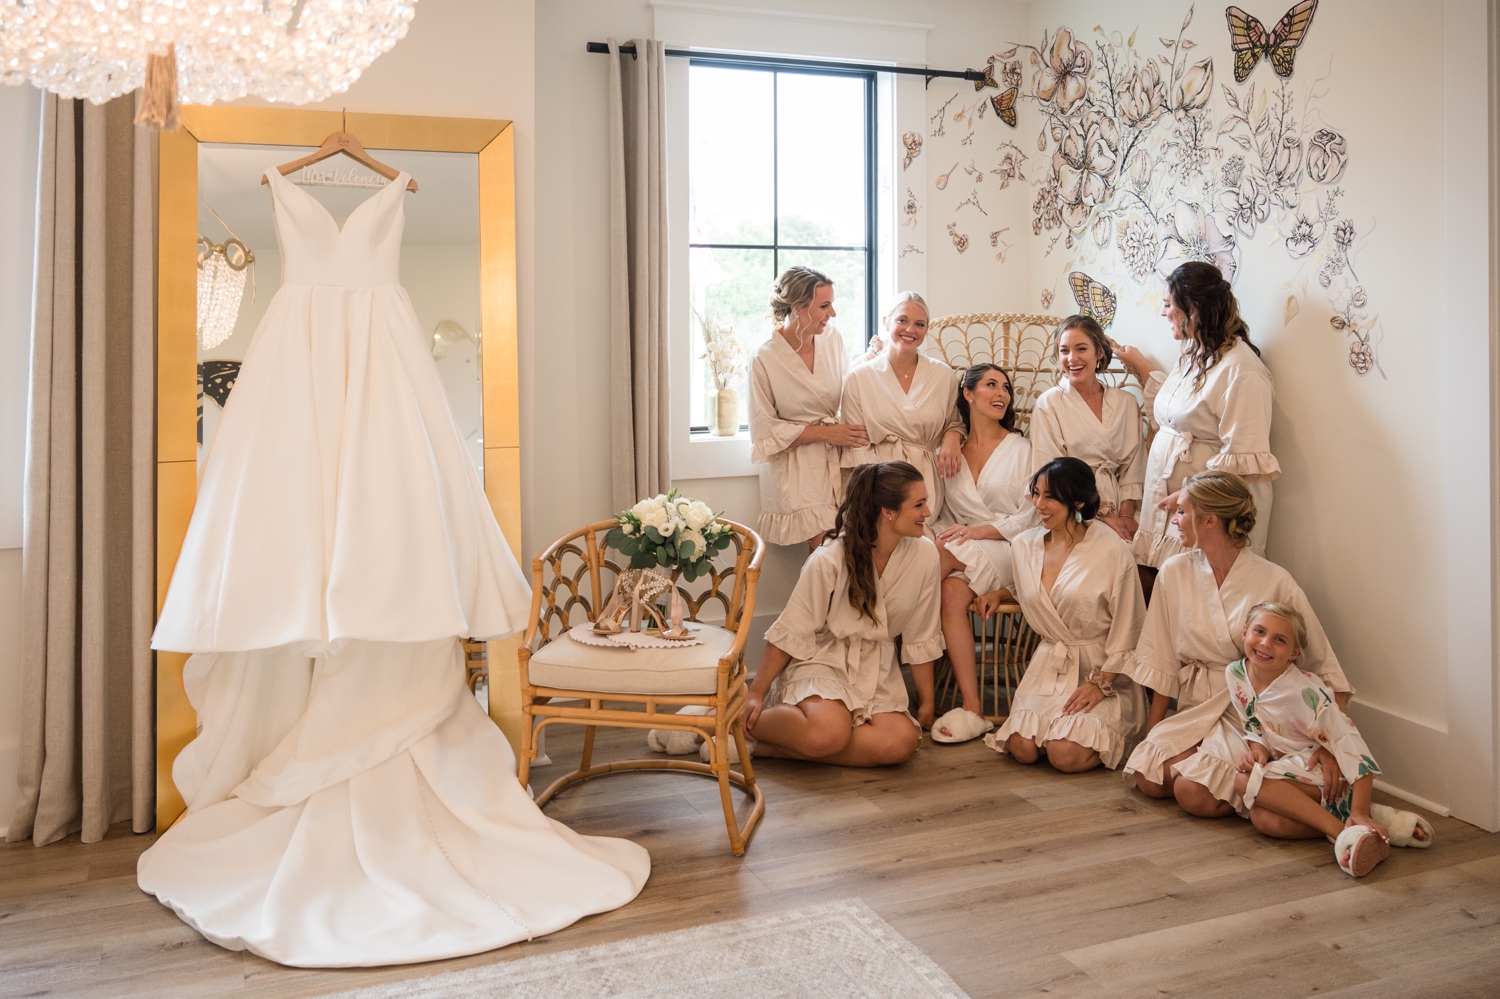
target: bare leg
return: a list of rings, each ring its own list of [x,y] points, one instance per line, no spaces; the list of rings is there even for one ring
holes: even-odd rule
[[[910,664],[913,683],[917,691],[919,705],[915,714],[919,724],[923,730],[930,730],[935,719],[935,660],[922,663]]]
[[[1170,758],[1163,764],[1163,779],[1161,783],[1154,783],[1145,778],[1141,773],[1137,772],[1135,776],[1136,787],[1148,796],[1159,799],[1164,799],[1174,797],[1173,790],[1177,777],[1172,770],[1173,765],[1182,762],[1197,752],[1197,746]]]
[[[844,703],[813,696],[793,705],[784,704],[764,709],[756,721],[752,736],[757,742],[757,754],[764,756],[780,756],[799,759],[819,759],[839,753],[849,745],[852,737],[852,717]]]
[[[1250,812],[1251,822],[1259,832],[1278,838],[1305,839],[1324,837],[1335,839],[1344,830],[1344,823],[1325,810],[1320,803],[1321,794],[1318,788],[1290,780],[1265,779]],[[1242,793],[1250,775],[1242,774],[1236,778],[1236,788]]]
[[[770,756],[854,767],[884,766],[904,762],[915,752],[920,739],[919,731],[903,713],[882,713],[874,715],[868,722],[855,726],[846,707],[839,702],[810,698],[794,706],[783,705],[764,711],[756,724],[757,756]],[[803,715],[802,722],[785,715],[772,718],[772,728],[779,736],[802,728],[800,741],[790,743],[778,741],[767,735],[766,721],[773,711],[780,712],[784,709]],[[831,752],[823,751],[839,742],[843,745]],[[841,722],[842,731],[835,729]]]
[[[1008,737],[1006,744],[1007,752],[1018,762],[1029,765],[1038,762],[1044,755],[1042,749],[1035,742],[1020,735],[1014,733]]]
[[[1182,809],[1192,815],[1208,818],[1225,817],[1235,810],[1232,805],[1215,797],[1204,785],[1178,775],[1173,784],[1173,794]]]
[[[975,714],[983,714],[977,679],[974,634],[969,608],[976,595],[965,579],[945,573],[941,586],[941,622],[947,653],[962,700],[962,708]],[[949,561],[957,561],[947,550],[942,549],[945,570]]]
[[[1076,773],[1088,771],[1101,765],[1102,760],[1098,751],[1067,740],[1052,740],[1047,743],[1044,749],[1049,762],[1057,770],[1067,773]]]

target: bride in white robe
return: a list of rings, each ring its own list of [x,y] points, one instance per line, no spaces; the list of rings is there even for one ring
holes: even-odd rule
[[[942,608],[945,645],[963,703],[936,720],[934,705],[920,705],[917,718],[932,729],[935,742],[964,742],[994,728],[983,716],[975,663],[974,633],[969,608],[977,595],[1014,588],[1011,540],[1040,522],[1028,492],[1032,461],[1030,442],[1013,428],[1015,416],[1009,375],[994,364],[978,364],[962,371],[958,407],[968,435],[962,448],[963,468],[946,483],[944,507],[936,525],[943,569]]]
[[[1112,529],[1091,517],[1098,504],[1092,471],[1078,458],[1056,459],[1038,471],[1035,498],[1042,525],[1022,534],[1012,542],[1016,579],[1015,595],[1027,622],[1041,640],[1014,695],[1010,715],[1000,729],[985,737],[985,744],[1026,764],[1045,757],[1058,770],[1078,773],[1101,765],[1117,769],[1143,732],[1146,720],[1145,692],[1122,671],[1136,645],[1145,608],[1135,564],[1127,545]]]
[[[839,408],[849,362],[842,337],[828,322],[834,317],[834,287],[825,274],[797,265],[782,273],[771,298],[771,316],[775,324],[770,337],[758,348],[752,360],[749,393],[750,412],[751,462],[759,466],[762,505],[757,527],[764,540],[777,545],[807,544],[813,549],[832,526],[842,495],[841,447],[868,445],[865,427],[839,424]]]
[[[1247,550],[1256,508],[1247,486],[1230,473],[1206,472],[1193,477],[1185,484],[1174,521],[1189,549],[1169,559],[1161,568],[1135,654],[1122,668],[1134,679],[1154,692],[1148,732],[1123,769],[1126,778],[1146,794],[1162,798],[1174,796],[1180,784],[1182,805],[1195,814],[1223,814],[1229,805],[1243,811],[1241,798],[1234,789],[1236,769],[1246,749],[1242,732],[1230,714],[1224,668],[1244,656],[1242,635],[1250,608],[1269,600],[1295,608],[1306,621],[1307,639],[1296,665],[1319,676],[1336,694],[1342,708],[1353,692],[1305,595],[1286,570]],[[1177,713],[1167,718],[1168,700],[1176,699]]]
[[[1036,468],[1059,456],[1080,457],[1095,473],[1101,506],[1098,517],[1130,543],[1138,527],[1137,515],[1143,492],[1146,459],[1139,403],[1129,392],[1101,384],[1096,374],[1108,367],[1113,352],[1098,322],[1080,314],[1064,320],[1058,330],[1057,355],[1062,374],[1060,382],[1036,399],[1028,426]]]
[[[852,368],[845,379],[841,418],[845,424],[865,426],[870,444],[863,448],[844,448],[842,460],[845,468],[881,461],[906,461],[922,472],[932,511],[942,510],[945,480],[957,474],[961,465],[960,448],[963,435],[956,405],[958,392],[957,373],[950,367],[919,352],[927,333],[928,309],[920,296],[910,292],[899,294],[883,319],[887,346],[875,357]]]
[[[495,520],[456,427],[425,336],[398,280],[406,173],[356,208],[341,229],[316,199],[273,170],[266,171],[283,259],[283,279],[252,341],[206,458],[197,501],[153,639],[153,648],[193,653],[182,677],[200,732],[176,759],[172,775],[188,809],[138,860],[137,881],[211,941],[291,966],[336,967],[421,962],[474,953],[544,934],[633,900],[650,873],[647,851],[627,840],[583,837],[541,814],[518,782],[511,746],[467,690],[461,636],[497,640],[525,626],[530,588]]]

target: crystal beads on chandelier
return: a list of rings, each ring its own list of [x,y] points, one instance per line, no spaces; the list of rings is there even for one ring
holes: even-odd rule
[[[201,234],[198,238],[197,317],[197,332],[201,350],[212,349],[225,341],[234,331],[242,299],[247,270],[254,262],[254,254],[238,238],[231,238],[220,244],[214,244]]]
[[[66,98],[85,98],[98,104],[138,89],[145,80],[148,56],[162,57],[174,51],[178,98],[184,103],[207,104],[250,96],[298,105],[321,100],[347,89],[369,65],[404,36],[414,15],[416,0],[165,0],[0,0],[0,82],[13,85],[29,82]]]

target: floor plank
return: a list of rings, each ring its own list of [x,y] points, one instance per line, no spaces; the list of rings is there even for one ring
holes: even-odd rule
[[[1500,977],[1500,838],[1451,819],[1432,817],[1438,842],[1429,850],[1400,850],[1362,882],[1337,870],[1329,843],[1268,841],[1239,819],[1198,820],[1132,791],[1112,772],[1068,776],[998,757],[980,744],[936,747],[928,742],[908,765],[874,771],[843,770],[776,760],[755,761],[768,800],[765,819],[744,859],[729,854],[716,784],[678,774],[627,774],[571,787],[548,806],[548,814],[587,834],[627,836],[649,848],[654,865],[651,881],[630,907],[586,919],[550,937],[473,957],[410,967],[324,971],[287,968],[207,943],[133,884],[134,859],[153,841],[119,826],[101,843],[83,847],[76,837],[40,850],[19,843],[0,848],[0,996],[201,997],[297,999],[843,898],[861,897],[944,968],[976,999],[1044,995],[1051,999],[1141,999],[1177,996],[1338,997],[1495,995]],[[547,746],[556,763],[534,771],[533,786],[542,787],[577,762],[580,732],[556,727]],[[595,758],[606,761],[644,755],[642,733],[600,731]]]

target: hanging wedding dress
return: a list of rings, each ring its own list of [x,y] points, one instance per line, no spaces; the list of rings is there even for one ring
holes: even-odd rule
[[[172,776],[189,809],[139,860],[137,881],[211,941],[289,965],[327,967],[418,962],[475,953],[550,932],[633,900],[649,876],[649,855],[630,841],[581,836],[542,815],[516,781],[512,749],[466,688],[461,636],[496,639],[523,628],[531,602],[525,578],[500,531],[454,424],[428,345],[398,276],[406,174],[356,208],[342,229],[313,197],[270,169],[268,179],[283,258],[283,281],[257,330],[207,456],[196,505],[153,641],[153,648],[191,652],[183,681],[199,720],[199,735],[176,759]]]

